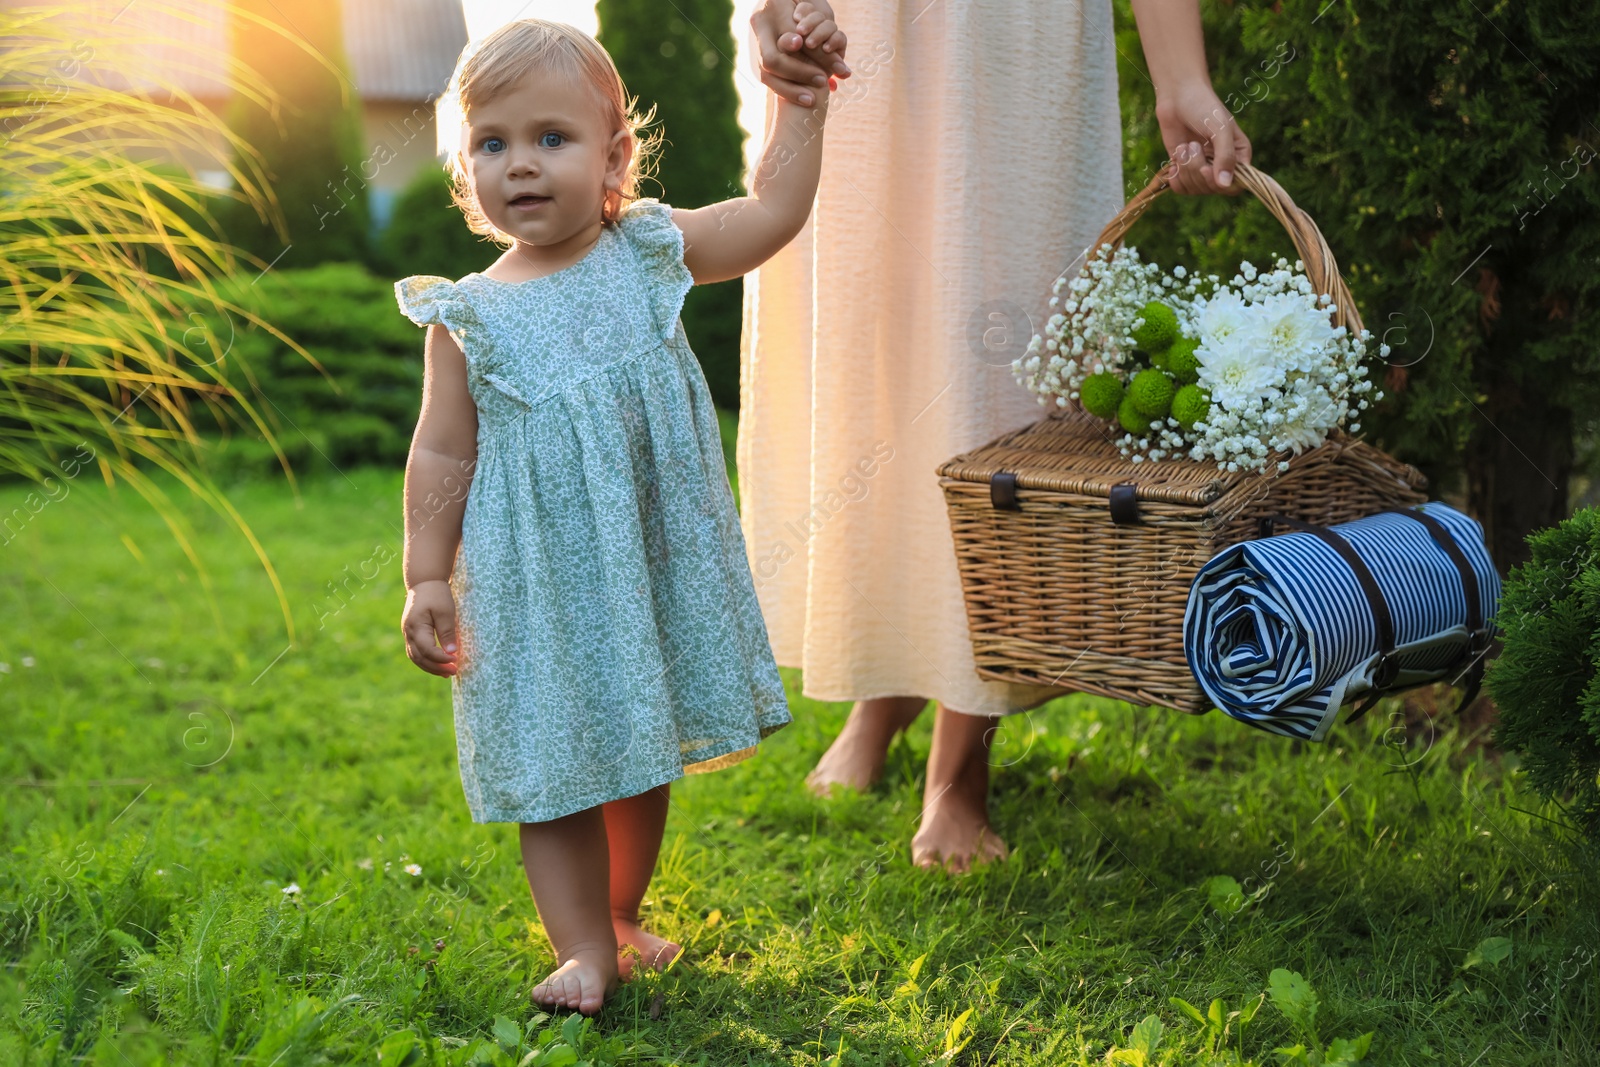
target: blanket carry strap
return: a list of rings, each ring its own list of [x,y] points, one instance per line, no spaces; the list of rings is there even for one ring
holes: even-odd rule
[[[1409,508],[1389,507],[1377,512],[1401,515],[1421,523],[1455,566],[1460,576],[1465,602],[1465,620],[1468,631],[1468,640],[1457,663],[1466,660],[1465,676],[1468,682],[1456,710],[1458,715],[1476,699],[1482,684],[1486,656],[1490,643],[1490,629],[1485,625],[1477,576],[1456,540],[1438,520],[1425,512]],[[1460,682],[1462,675],[1458,675],[1455,682]]]
[[[1260,527],[1264,536],[1270,535],[1272,526],[1278,524],[1312,534],[1334,549],[1350,567],[1369,605],[1374,621],[1379,647],[1379,659],[1373,674],[1373,687],[1360,700],[1345,721],[1347,725],[1361,718],[1390,690],[1398,674],[1399,664],[1394,654],[1395,639],[1392,615],[1380,588],[1370,570],[1347,540],[1329,528],[1274,514],[1261,518]],[[1400,515],[1420,522],[1458,570],[1465,601],[1468,640],[1456,662],[1467,661],[1467,687],[1457,708],[1458,713],[1476,698],[1482,682],[1484,654],[1488,647],[1488,628],[1484,625],[1477,577],[1466,557],[1447,529],[1429,514],[1409,508],[1385,507],[1374,513]]]
[[[1346,720],[1346,725],[1364,715],[1393,683],[1398,674],[1399,664],[1394,654],[1395,636],[1392,615],[1381,590],[1370,569],[1347,540],[1328,527],[1308,523],[1279,514],[1272,514],[1261,519],[1260,526],[1264,534],[1269,534],[1274,523],[1315,535],[1336,552],[1351,569],[1367,601],[1374,621],[1380,655],[1373,676],[1374,686]]]

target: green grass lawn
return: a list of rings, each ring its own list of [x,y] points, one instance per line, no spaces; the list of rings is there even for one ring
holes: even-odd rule
[[[806,700],[787,671],[795,720],[744,765],[678,782],[646,922],[688,947],[678,967],[628,986],[591,1026],[530,1011],[528,989],[552,964],[519,864],[513,826],[471,824],[457,778],[448,684],[411,667],[400,643],[400,474],[366,469],[305,484],[298,498],[281,484],[246,484],[232,496],[276,563],[294,614],[292,643],[270,585],[241,537],[203,507],[186,508],[211,585],[206,591],[164,526],[136,497],[79,479],[0,544],[0,701],[5,729],[0,816],[0,1064],[571,1063],[575,1061],[835,1065],[1145,1063],[1279,1062],[1275,1048],[1373,1035],[1367,1062],[1466,1066],[1600,1063],[1600,911],[1594,873],[1551,835],[1511,766],[1451,730],[1400,748],[1383,706],[1326,745],[1296,746],[1228,721],[1077,697],[1007,721],[996,749],[993,813],[1013,858],[960,879],[909,864],[931,715],[892,749],[885,781],[869,794],[822,802],[801,783],[848,709]],[[1263,998],[1275,969],[1304,976],[1319,1003],[1278,975],[1278,1000]],[[23,504],[27,488],[0,489],[0,516]]]

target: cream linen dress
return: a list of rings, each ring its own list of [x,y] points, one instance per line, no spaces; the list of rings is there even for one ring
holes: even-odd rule
[[[803,694],[832,702],[901,695],[936,699],[956,711],[992,715],[1023,710],[1060,691],[979,680],[975,670],[947,513],[935,470],[943,461],[1046,414],[1012,376],[1010,363],[1045,324],[1053,279],[1082,265],[1085,248],[1123,204],[1115,53],[1110,0],[833,0],[854,76],[840,82],[827,116],[820,190],[806,227],[791,245],[746,278],[738,449],[743,531],[760,605],[779,665],[803,668]]]

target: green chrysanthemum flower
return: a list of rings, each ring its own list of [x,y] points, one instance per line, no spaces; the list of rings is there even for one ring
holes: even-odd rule
[[[1184,430],[1192,430],[1195,423],[1207,418],[1211,405],[1211,398],[1207,392],[1195,384],[1187,384],[1178,389],[1172,400],[1171,411],[1172,417]]]
[[[1178,335],[1178,324],[1174,309],[1159,301],[1151,301],[1142,308],[1139,314],[1143,321],[1131,332],[1137,346],[1151,353],[1164,351]]]
[[[1191,383],[1197,380],[1199,361],[1195,354],[1199,342],[1198,338],[1178,337],[1166,351],[1165,368],[1178,382]]]
[[[1092,375],[1084,380],[1080,388],[1080,403],[1084,410],[1099,417],[1108,419],[1115,417],[1124,397],[1124,388],[1120,378],[1106,371]]]
[[[1134,405],[1131,396],[1124,396],[1117,412],[1117,419],[1124,430],[1137,436],[1142,436],[1148,432],[1151,426],[1151,420],[1140,413]]]
[[[1167,374],[1159,370],[1150,369],[1141,372],[1134,377],[1128,389],[1128,398],[1138,413],[1148,419],[1163,417],[1169,412],[1174,394],[1174,384]]]

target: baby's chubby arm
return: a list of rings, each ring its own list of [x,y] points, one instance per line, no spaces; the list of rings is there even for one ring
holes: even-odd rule
[[[468,391],[464,353],[444,325],[429,325],[425,346],[423,398],[406,469],[404,488],[405,528],[403,567],[407,596],[402,622],[408,656],[420,669],[439,676],[453,676],[459,668],[455,605],[449,582],[460,540],[466,498],[476,464],[477,410]]]
[[[799,106],[778,95],[768,126],[762,158],[751,183],[752,196],[734,198],[695,209],[673,209],[673,219],[684,235],[684,261],[698,285],[741,277],[772,257],[798,235],[811,211],[820,178],[823,132],[831,89],[816,86],[814,107]],[[831,22],[812,19],[799,24],[819,40],[828,40],[836,29]]]

